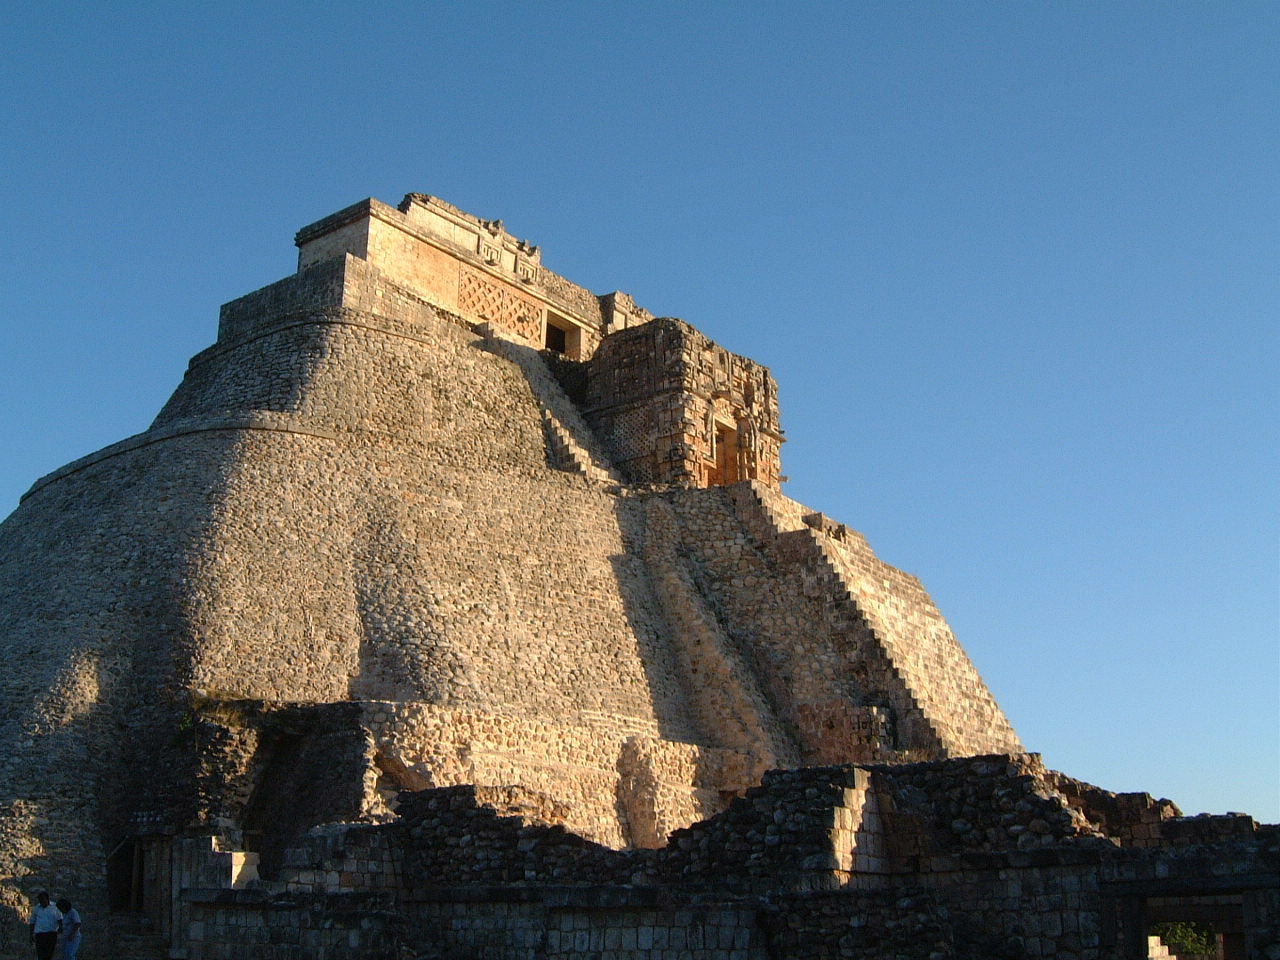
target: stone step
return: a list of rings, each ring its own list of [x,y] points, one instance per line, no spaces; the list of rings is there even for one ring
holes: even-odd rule
[[[549,414],[544,411],[544,425],[550,436],[558,467],[590,478],[602,482],[611,482],[613,478],[609,473],[594,464],[589,453],[576,443],[566,429]]]
[[[603,448],[536,350],[529,346],[515,341],[509,333],[485,323],[479,330],[486,336],[493,352],[510,360],[521,369],[543,414],[544,427],[552,441],[553,450],[562,467],[601,482],[620,482],[620,476],[610,463]]]

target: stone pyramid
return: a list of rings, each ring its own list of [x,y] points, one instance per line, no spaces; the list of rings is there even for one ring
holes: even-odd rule
[[[37,886],[71,894],[91,914],[152,910],[172,885],[164,842],[200,834],[272,871],[290,843],[326,821],[393,820],[398,790],[431,787],[517,788],[571,831],[610,848],[661,846],[673,830],[720,812],[772,768],[848,762],[923,760],[1022,751],[1016,735],[918,580],[878,560],[860,534],[782,494],[778,389],[765,367],[724,350],[680,320],[654,317],[623,292],[596,295],[544,268],[539,249],[434,197],[411,193],[397,208],[368,199],[298,232],[299,272],[222,307],[216,342],[192,359],[180,386],[149,428],[36,480],[0,534],[0,898],[12,932]]]

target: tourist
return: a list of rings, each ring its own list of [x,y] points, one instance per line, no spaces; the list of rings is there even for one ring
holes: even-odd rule
[[[81,918],[69,899],[63,898],[57,901],[56,906],[63,918],[62,931],[62,960],[75,960],[80,947]]]
[[[38,960],[52,960],[59,933],[62,927],[62,917],[57,908],[50,903],[50,894],[46,891],[40,891],[37,896],[38,903],[32,910],[30,922],[32,942],[35,946]]]

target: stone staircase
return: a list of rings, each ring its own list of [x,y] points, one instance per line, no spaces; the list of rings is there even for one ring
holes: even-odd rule
[[[803,567],[807,590],[816,590],[831,598],[830,609],[839,621],[860,623],[873,637],[880,656],[892,669],[895,686],[899,683],[923,723],[918,729],[925,739],[935,739],[948,756],[1002,752],[1015,753],[1024,749],[974,665],[918,579],[878,559],[862,535],[753,481],[729,487],[742,522],[761,543]]]
[[[775,570],[785,568],[798,571],[805,595],[823,602],[831,636],[844,638],[865,648],[856,638],[869,636],[874,649],[862,649],[863,661],[879,665],[879,685],[892,702],[900,723],[916,729],[912,741],[934,744],[934,749],[944,748],[945,740],[926,712],[900,662],[892,640],[853,594],[847,569],[819,526],[822,516],[790,502],[789,516],[769,500],[778,496],[752,480],[729,487],[735,512],[749,534],[755,539]],[[847,531],[863,543],[860,533]]]
[[[493,352],[513,362],[521,369],[541,410],[544,430],[553,463],[558,469],[574,472],[597,482],[615,484],[621,482],[621,478],[585,421],[536,350],[513,339],[510,334],[490,324],[483,324],[478,331],[487,338],[486,346]]]
[[[820,534],[808,527],[782,534],[783,550],[802,564],[806,590],[826,599],[834,635],[852,637],[868,631],[874,639],[883,674],[881,682],[899,714],[900,722],[918,727],[917,738],[933,742],[936,748],[945,748],[945,740],[920,703],[913,685],[902,666],[894,644],[878,626],[851,592],[845,572]]]
[[[731,638],[709,596],[699,588],[691,560],[681,555],[679,521],[671,506],[658,498],[647,502],[644,556],[650,573],[652,590],[669,628],[685,676],[702,678],[690,693],[704,734],[727,746],[751,754],[762,753],[768,767],[798,765],[802,759],[773,712],[762,683],[750,660]]]
[[[602,483],[610,483],[617,482],[617,478],[608,469],[598,465],[584,448],[556,418],[544,409],[543,414],[543,424],[544,432],[553,455],[553,463],[559,469],[577,473]]]

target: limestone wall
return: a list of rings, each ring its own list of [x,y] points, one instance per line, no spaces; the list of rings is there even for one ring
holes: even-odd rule
[[[300,271],[349,254],[375,265],[388,280],[473,323],[494,322],[539,348],[544,344],[547,323],[567,325],[573,333],[572,355],[577,359],[591,356],[604,330],[605,315],[600,300],[587,290],[542,267],[539,247],[509,234],[499,221],[482,220],[434,197],[410,193],[396,209],[371,198],[303,228],[297,235]]]
[[[286,699],[378,698],[464,704],[490,709],[563,715],[591,711],[655,720],[655,702],[666,705],[662,723],[681,733],[678,686],[664,663],[642,572],[626,562],[627,506],[597,487],[550,468],[537,404],[520,369],[485,348],[485,340],[424,310],[409,323],[366,314],[355,320],[333,310],[296,317],[198,360],[156,425],[249,410],[259,417],[293,418],[338,436],[334,442],[267,432],[242,437],[215,524],[229,547],[203,558],[199,588],[190,600],[204,632],[194,682],[235,696]],[[273,656],[255,658],[250,652],[258,637],[271,637]]]
[[[577,724],[553,717],[525,718],[406,703],[368,704],[364,720],[373,733],[388,789],[475,784],[488,787],[516,784],[555,800],[558,811],[553,821],[584,837],[608,846],[660,846],[671,831],[722,810],[725,791],[743,791],[757,780],[761,771],[753,756],[714,747],[674,742],[659,736],[657,725],[619,716],[587,715]]]

